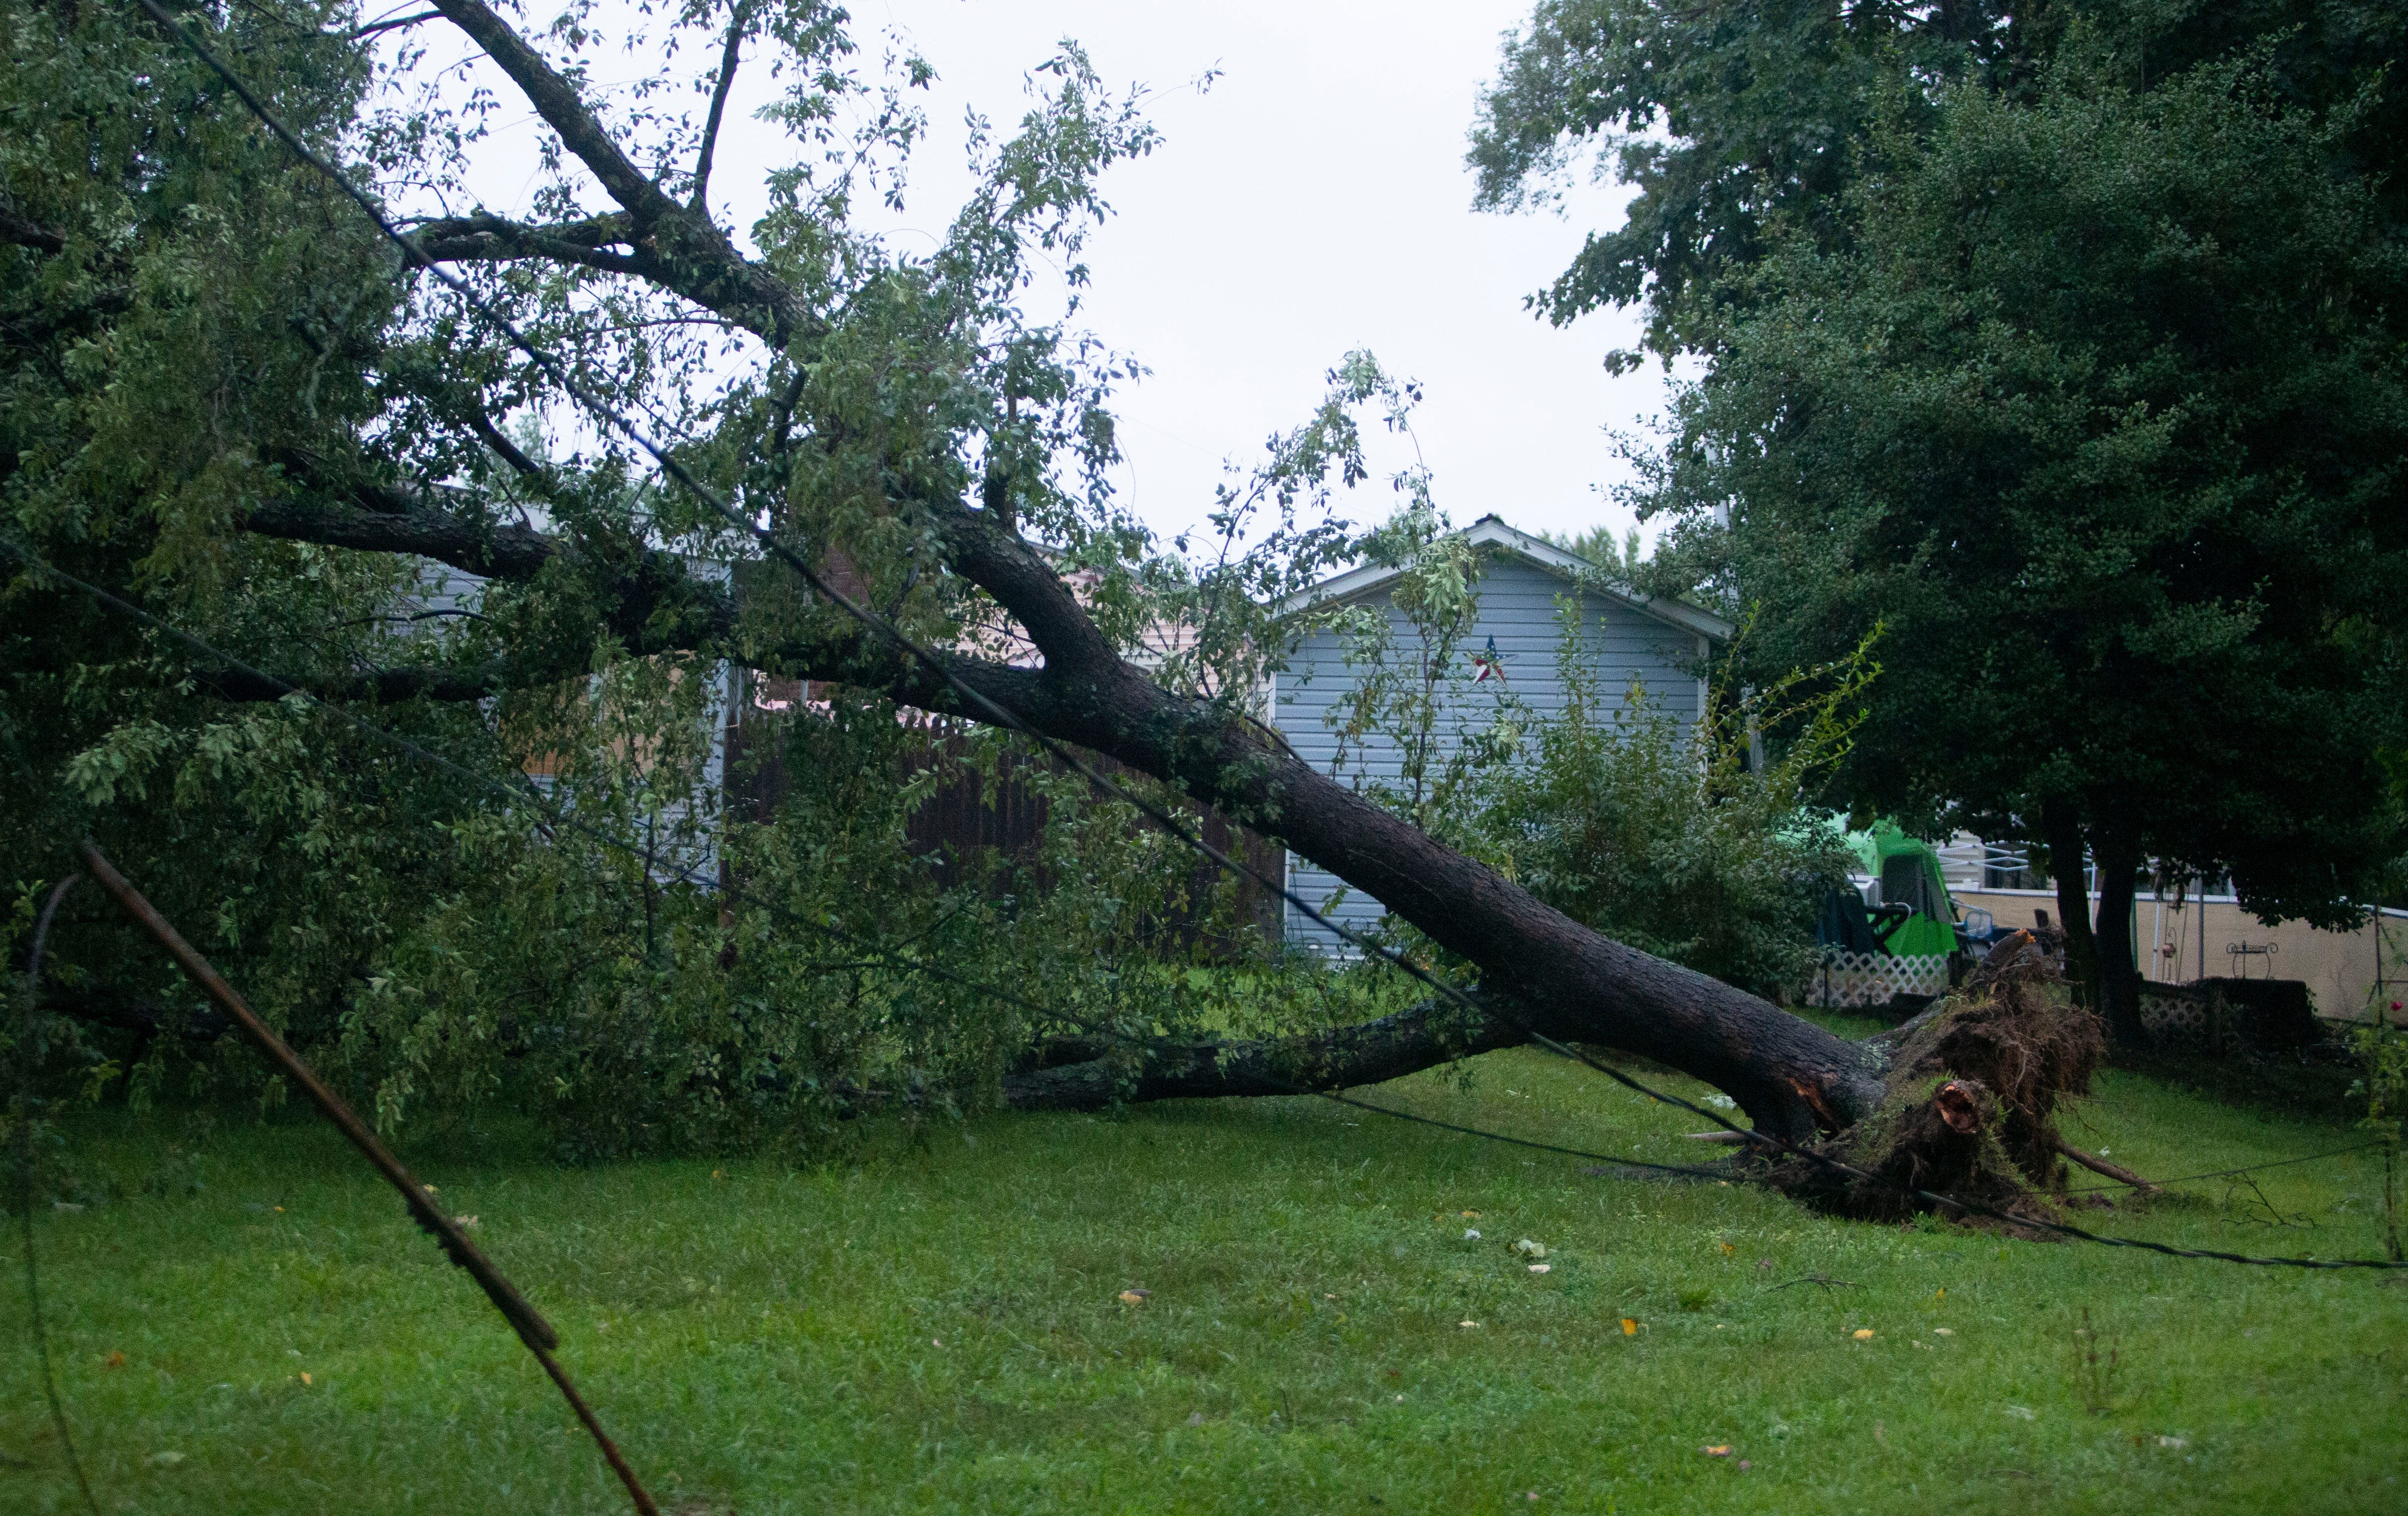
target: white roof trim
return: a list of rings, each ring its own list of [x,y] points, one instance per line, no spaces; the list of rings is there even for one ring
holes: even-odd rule
[[[1551,543],[1514,529],[1491,513],[1455,534],[1472,547],[1497,549],[1568,581],[1577,581],[1596,565]],[[1720,641],[1728,640],[1735,629],[1731,622],[1687,603],[1590,583],[1582,587],[1681,630]],[[1275,604],[1273,613],[1283,617],[1309,608],[1361,596],[1390,583],[1402,573],[1397,568],[1373,564],[1340,574]]]

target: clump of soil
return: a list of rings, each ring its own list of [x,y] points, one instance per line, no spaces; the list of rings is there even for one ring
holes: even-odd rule
[[[1941,1075],[1976,1080],[1995,1094],[2000,1109],[1998,1139],[2029,1183],[2050,1188],[2061,1188],[2064,1174],[2054,1114],[2059,1098],[2089,1094],[2093,1076],[2107,1057],[2103,1025],[2095,1012],[2073,1005],[2053,968],[2041,954],[2008,948],[1999,950],[2014,956],[1993,972],[1980,973],[1961,991],[1899,1029],[1888,1082],[1891,1089]]]
[[[1885,1097],[1877,1112],[1826,1142],[1822,1152],[1872,1177],[1853,1179],[1800,1159],[1783,1159],[1768,1176],[1774,1184],[1844,1215],[1897,1221],[1936,1207],[1913,1192],[1931,1192],[1978,1202],[2013,1215],[2050,1221],[2055,1212],[2040,1190],[2062,1188],[2064,1172],[2054,1115],[2059,1098],[2086,1093],[2107,1051],[2097,1014],[2073,1005],[2051,963],[2029,944],[2010,941],[1961,989],[1872,1043],[1891,1055]]]

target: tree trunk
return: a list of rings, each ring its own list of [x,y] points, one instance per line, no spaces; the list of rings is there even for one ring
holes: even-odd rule
[[[2094,1007],[2098,1004],[2097,957],[2086,871],[2086,849],[2078,815],[2068,803],[2054,800],[2043,802],[2042,812],[2043,834],[2066,941],[2066,973],[2068,980],[2083,990]]]
[[[1431,1002],[1362,1025],[1263,1041],[1157,1041],[1137,1049],[1081,1040],[1050,1046],[1044,1065],[1013,1071],[1000,1084],[1004,1102],[1015,1109],[1100,1109],[1125,1101],[1297,1094],[1375,1084],[1446,1062],[1519,1044],[1526,1038],[1506,1016],[1473,1016],[1452,1003]]]
[[[1628,1051],[1680,1069],[1729,1093],[1763,1130],[1797,1140],[1844,1128],[1873,1109],[1882,1096],[1882,1062],[1858,1046],[1725,983],[1602,937],[1477,861],[1456,852],[1215,708],[1165,692],[1114,655],[1087,673],[1048,646],[1049,665],[1011,707],[1038,728],[1180,785],[1213,807],[1288,843],[1452,951],[1482,966],[1489,1010],[1521,1039],[1532,1032]]]
[[[2131,921],[2139,864],[2138,851],[2110,832],[2096,851],[2100,898],[2093,936],[2096,974],[2096,1000],[2111,1040],[2121,1047],[2135,1048],[2144,1044],[2146,1036],[2139,1015],[2139,979]]]

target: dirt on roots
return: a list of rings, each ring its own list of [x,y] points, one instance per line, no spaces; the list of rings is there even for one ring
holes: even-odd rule
[[[1799,1159],[1783,1159],[1769,1175],[1773,1183],[1831,1210],[1865,1219],[1899,1221],[1935,1207],[1915,1190],[1963,1197],[2014,1215],[2047,1221],[2057,1216],[2044,1192],[2063,1190],[2065,1172],[2054,1115],[2061,1098],[2086,1094],[2106,1052],[2103,1026],[2096,1013],[2072,1004],[2065,985],[2041,954],[2011,940],[1964,985],[1922,1014],[1872,1041],[1891,1055],[1885,1099],[1876,1113],[1828,1140],[1821,1151],[1873,1177],[1850,1179]]]

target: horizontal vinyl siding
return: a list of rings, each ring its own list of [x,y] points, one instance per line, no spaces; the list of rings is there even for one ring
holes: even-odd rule
[[[1503,692],[1492,681],[1469,687],[1450,711],[1439,739],[1445,750],[1497,721],[1500,693],[1509,692],[1538,717],[1555,717],[1564,709],[1567,697],[1556,668],[1558,597],[1575,593],[1570,583],[1517,559],[1489,558],[1479,587],[1479,615],[1456,654],[1468,669],[1470,653],[1485,651],[1491,637],[1507,677]],[[1606,694],[1619,700],[1634,683],[1643,683],[1653,702],[1688,725],[1698,718],[1700,689],[1696,667],[1700,651],[1697,637],[1599,594],[1582,593],[1582,640]],[[1298,754],[1325,773],[1332,772],[1340,743],[1326,718],[1355,686],[1340,636],[1321,631],[1296,647],[1274,686],[1274,719],[1279,731]],[[1300,898],[1353,930],[1369,927],[1384,914],[1383,906],[1298,854],[1288,855],[1288,885]],[[1368,774],[1394,782],[1401,769],[1401,752],[1392,743],[1377,742],[1349,752],[1343,779],[1359,789]],[[1340,938],[1289,908],[1288,940],[1326,951],[1342,950]],[[1400,651],[1413,641],[1398,612],[1388,609]],[[1368,603],[1388,608],[1384,593]]]

